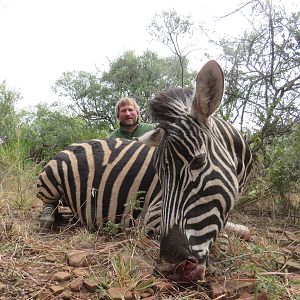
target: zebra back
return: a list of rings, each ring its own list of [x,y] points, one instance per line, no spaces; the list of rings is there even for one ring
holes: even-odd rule
[[[61,197],[70,208],[76,217],[91,229],[99,229],[108,221],[115,223],[121,223],[127,228],[130,224],[132,219],[139,217],[156,197],[160,191],[157,178],[152,165],[153,156],[155,149],[135,141],[123,141],[119,139],[109,139],[105,140],[93,140],[68,146],[54,157],[46,166],[38,178],[37,186],[38,190],[37,196],[45,203],[57,205]]]

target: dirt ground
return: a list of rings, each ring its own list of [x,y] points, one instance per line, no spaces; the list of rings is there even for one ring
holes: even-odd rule
[[[270,299],[300,299],[300,227],[275,223],[270,219],[253,217],[247,218],[238,213],[236,218],[251,229],[251,241],[243,241],[234,236],[229,236],[226,241],[219,240],[211,253],[212,268],[207,273],[206,282],[200,282],[192,286],[177,285],[155,275],[154,268],[159,251],[158,243],[146,238],[138,228],[118,235],[102,235],[89,232],[78,224],[63,222],[52,231],[45,234],[38,229],[38,217],[41,204],[33,205],[27,209],[13,209],[0,202],[0,300],[9,299],[144,299]]]

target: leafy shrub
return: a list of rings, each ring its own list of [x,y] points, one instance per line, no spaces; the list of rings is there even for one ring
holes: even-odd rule
[[[298,125],[292,132],[288,137],[285,137],[279,140],[274,140],[272,144],[267,151],[267,155],[268,169],[267,167],[268,180],[270,181],[270,185],[272,189],[282,195],[288,192],[299,190],[300,176],[300,126]]]
[[[24,122],[22,139],[30,142],[31,146],[31,151],[30,156],[37,161],[47,161],[53,157],[57,153],[62,150],[67,146],[73,143],[91,139],[104,138],[108,135],[107,130],[94,126],[89,124],[79,117],[71,116],[65,113],[61,107],[52,107],[50,108],[44,105],[38,105],[36,111],[32,113],[27,112],[23,117]]]

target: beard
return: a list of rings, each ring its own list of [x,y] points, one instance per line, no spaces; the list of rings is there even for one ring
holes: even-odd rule
[[[127,128],[129,128],[137,126],[138,122],[138,119],[128,119],[130,120],[125,121],[127,120],[123,121],[120,121],[120,126],[126,129]]]

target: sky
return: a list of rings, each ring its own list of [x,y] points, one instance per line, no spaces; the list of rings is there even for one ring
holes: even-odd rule
[[[44,102],[51,103],[59,99],[51,89],[57,79],[58,80],[64,71],[85,71],[93,73],[98,69],[103,70],[107,69],[108,63],[121,55],[127,50],[133,50],[138,54],[142,54],[144,50],[149,49],[155,51],[161,56],[166,56],[171,54],[168,49],[157,42],[151,41],[147,28],[155,14],[164,10],[175,9],[179,15],[190,15],[194,21],[202,21],[210,27],[229,33],[236,34],[244,28],[239,16],[218,20],[218,18],[235,10],[244,0],[153,0],[149,1],[137,0],[111,0],[107,1],[99,0],[0,0],[0,36],[1,40],[0,55],[0,82],[5,80],[8,87],[19,92],[23,99],[17,104],[22,108],[28,108]],[[294,0],[286,0],[291,4]]]

